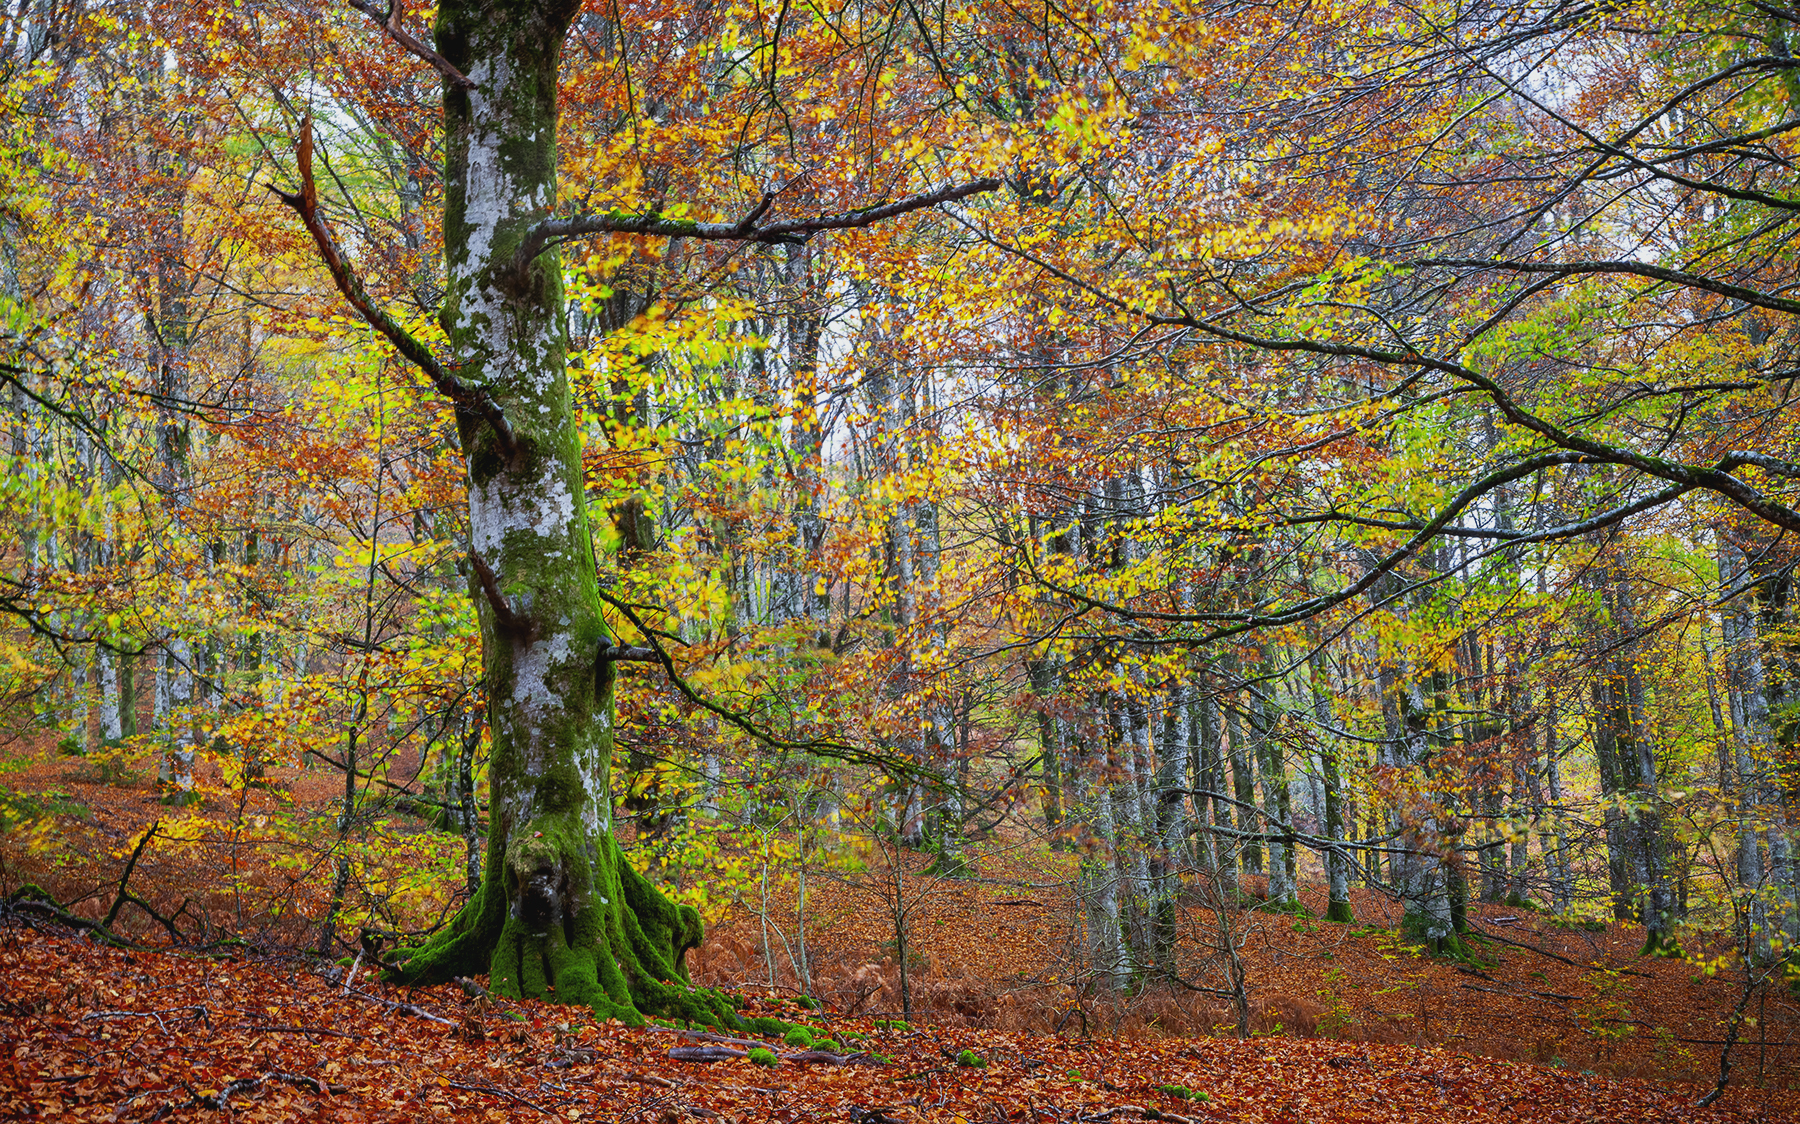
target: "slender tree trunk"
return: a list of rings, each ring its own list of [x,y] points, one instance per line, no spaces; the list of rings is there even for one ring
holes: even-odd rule
[[[1755,635],[1755,618],[1746,596],[1725,605],[1721,615],[1726,664],[1726,689],[1732,729],[1734,811],[1738,826],[1735,857],[1735,875],[1744,940],[1758,963],[1767,963],[1773,953],[1767,923],[1761,801],[1765,780],[1758,755],[1767,751],[1769,727],[1762,659]],[[1719,573],[1727,586],[1736,586],[1747,577],[1747,560],[1720,535]]]
[[[1063,800],[1061,770],[1063,757],[1062,730],[1058,717],[1052,713],[1050,700],[1055,688],[1054,654],[1047,653],[1041,658],[1031,658],[1026,661],[1027,676],[1036,704],[1036,720],[1041,767],[1044,780],[1041,801],[1045,830],[1051,834],[1052,849],[1060,849],[1061,843],[1056,834],[1063,817]]]
[[[1261,831],[1262,827],[1255,819],[1255,776],[1250,767],[1252,748],[1245,736],[1238,700],[1247,697],[1242,691],[1235,691],[1225,705],[1225,724],[1234,802],[1232,809],[1235,826],[1242,841],[1239,846],[1243,874],[1260,875],[1263,871],[1264,847],[1255,839],[1249,838],[1250,833]],[[1225,670],[1235,689],[1239,678],[1236,657],[1226,657]]]
[[[1461,945],[1456,933],[1450,872],[1441,856],[1446,841],[1438,823],[1439,811],[1433,806],[1424,780],[1428,765],[1428,716],[1417,677],[1405,675],[1399,668],[1384,666],[1383,674],[1394,701],[1389,737],[1390,752],[1394,767],[1403,770],[1421,790],[1419,795],[1393,807],[1391,830],[1403,851],[1393,856],[1394,880],[1403,898],[1402,933],[1421,942],[1437,952],[1456,951]]]
[[[1268,832],[1267,859],[1269,902],[1275,907],[1290,908],[1299,903],[1293,879],[1292,844],[1277,837],[1290,828],[1288,782],[1286,762],[1274,730],[1274,713],[1268,696],[1275,684],[1266,680],[1248,695],[1252,746],[1260,777],[1263,797],[1261,830]],[[1269,667],[1266,652],[1259,669]]]
[[[1569,839],[1563,817],[1563,789],[1561,780],[1560,711],[1553,691],[1546,700],[1544,745],[1545,777],[1549,807],[1549,831],[1541,835],[1541,841],[1548,860],[1553,910],[1558,914],[1566,913],[1572,906],[1574,888]]]
[[[1239,862],[1239,841],[1234,833],[1235,823],[1231,805],[1221,797],[1226,793],[1227,778],[1224,742],[1224,729],[1212,674],[1204,668],[1196,681],[1201,770],[1195,786],[1205,792],[1221,795],[1210,798],[1211,814],[1209,825],[1204,802],[1196,811],[1200,823],[1211,828],[1206,834],[1210,865],[1222,894],[1234,899],[1241,893],[1238,880]]]
[[[1324,857],[1328,890],[1327,920],[1342,923],[1355,922],[1349,896],[1350,862],[1345,845],[1346,831],[1339,762],[1335,746],[1327,741],[1329,727],[1334,725],[1328,680],[1322,654],[1315,653],[1308,662],[1315,716],[1320,724],[1320,774],[1323,791],[1323,834],[1328,844]]]
[[[1792,605],[1795,589],[1796,554],[1790,549],[1773,548],[1759,552],[1756,570],[1754,627],[1761,664],[1761,706],[1767,731],[1762,756],[1759,800],[1765,810],[1766,890],[1761,896],[1766,910],[1765,925],[1770,940],[1790,949],[1800,943],[1800,858],[1794,846],[1793,826],[1800,815],[1800,641],[1796,641]]]
[[[1119,802],[1116,784],[1107,783],[1096,801],[1093,830],[1101,846],[1098,854],[1091,854],[1083,861],[1078,878],[1079,894],[1084,904],[1086,917],[1086,959],[1099,986],[1109,991],[1122,991],[1130,982],[1131,962],[1124,938],[1119,855],[1119,832],[1115,813]]]
[[[1182,719],[1188,712],[1184,684],[1178,683],[1164,701],[1162,740],[1153,782],[1156,814],[1154,848],[1151,856],[1150,945],[1149,968],[1158,978],[1171,982],[1179,975],[1175,958],[1178,935],[1178,900],[1181,889],[1182,856],[1186,853],[1185,841],[1190,829],[1182,775],[1187,758]]]
[[[1529,810],[1535,803],[1531,780],[1535,775],[1535,764],[1531,757],[1521,752],[1520,757],[1513,762],[1511,781],[1511,807],[1508,828],[1510,835],[1510,848],[1504,900],[1512,906],[1523,906],[1527,903],[1529,867]]]

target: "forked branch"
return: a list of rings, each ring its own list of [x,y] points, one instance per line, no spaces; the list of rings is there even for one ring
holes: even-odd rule
[[[317,193],[311,165],[313,142],[310,115],[303,120],[297,152],[301,189],[297,194],[286,192],[271,184],[267,188],[296,212],[313,238],[321,258],[341,294],[366,321],[389,339],[400,353],[429,377],[435,388],[462,411],[481,417],[493,427],[503,448],[510,451],[514,444],[512,432],[500,408],[485,391],[467,384],[445,369],[429,349],[383,310],[367,292],[360,279],[343,254],[317,210]]]
[[[661,666],[670,683],[692,704],[720,718],[762,744],[776,749],[814,752],[846,762],[878,765],[896,777],[925,779],[940,783],[945,779],[908,757],[871,751],[850,743],[826,739],[795,741],[782,738],[771,729],[756,722],[746,713],[730,709],[702,694],[677,671],[672,656],[659,638],[659,634],[645,622],[632,605],[600,591],[600,599],[623,615],[647,642],[647,647],[605,645],[596,653],[596,670],[601,664],[623,660],[654,663]]]

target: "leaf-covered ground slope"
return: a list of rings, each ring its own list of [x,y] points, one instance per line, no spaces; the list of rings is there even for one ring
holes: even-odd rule
[[[1089,1040],[975,1029],[899,1030],[761,1001],[754,1008],[820,1026],[884,1064],[755,1064],[740,1058],[707,1064],[673,1061],[669,1049],[691,1043],[675,1032],[571,1021],[570,1011],[537,1003],[494,1003],[449,987],[402,993],[359,975],[350,988],[295,961],[259,961],[120,951],[10,923],[0,935],[0,1117],[70,1121],[217,1119],[223,1109],[244,1120],[375,1120],[814,1121],[1089,1121],[1147,1119],[1322,1124],[1340,1121],[1774,1121],[1800,1119],[1800,1097],[1734,1088],[1708,1110],[1693,1108],[1694,1092],[1429,1049],[1297,1039]]]
[[[1376,893],[1353,891],[1357,925],[1343,925],[1258,911],[1233,911],[1229,921],[1243,944],[1255,1032],[1445,1049],[1614,1077],[1712,1083],[1727,1017],[1742,993],[1735,968],[1708,977],[1691,962],[1639,957],[1642,929],[1616,922],[1590,929],[1515,907],[1473,903],[1470,919],[1497,940],[1477,945],[1489,963],[1481,969],[1417,955],[1396,938],[1397,906]],[[81,915],[96,920],[107,912],[134,841],[154,818],[163,832],[140,853],[128,886],[165,916],[176,916],[186,945],[237,935],[262,948],[314,946],[328,878],[317,876],[327,852],[308,849],[301,828],[331,824],[329,774],[282,772],[282,788],[210,795],[203,805],[178,811],[159,805],[151,782],[99,783],[86,775],[90,764],[40,755],[6,779],[74,811],[41,821],[46,834],[0,833],[1,890],[35,880]],[[903,853],[913,1007],[918,1022],[967,1029],[1063,1033],[1134,1037],[1205,1034],[1233,1020],[1218,997],[1167,987],[1108,1003],[1082,984],[1080,911],[1069,888],[1079,856],[997,838],[971,847],[976,877],[964,881],[923,876],[931,856]],[[809,879],[807,960],[813,993],[857,1016],[892,1018],[903,1008],[893,950],[893,888],[883,855],[875,852],[861,871],[816,869]],[[772,879],[767,899],[749,891],[691,959],[695,979],[729,988],[767,988],[772,948],[777,991],[792,993],[797,905],[791,879]],[[402,924],[430,924],[452,905],[460,843],[401,818],[370,859]],[[1755,997],[1733,1058],[1733,1086],[1800,1084],[1800,1003],[1777,987]],[[1224,977],[1207,963],[1215,921],[1202,905],[1185,908],[1181,965],[1192,982],[1218,987]],[[127,904],[115,922],[120,931],[155,944],[169,938],[142,910]],[[1317,913],[1325,903],[1315,882],[1301,896]]]
[[[1399,904],[1361,887],[1351,892],[1357,923],[1321,922],[1326,896],[1316,881],[1300,891],[1311,918],[1249,908],[1228,916],[1246,969],[1252,1031],[1447,1049],[1616,1077],[1712,1084],[1716,1080],[1725,1027],[1742,994],[1742,976],[1735,963],[1709,974],[1698,960],[1713,952],[1702,933],[1683,931],[1697,959],[1643,957],[1643,927],[1618,921],[1577,921],[1505,904],[1471,902],[1468,913],[1480,966],[1427,956],[1398,937]],[[994,1029],[1078,1033],[1084,1016],[1094,1034],[1132,1037],[1221,1033],[1236,1021],[1224,998],[1165,986],[1109,1002],[1082,983],[1080,912],[1066,884],[1074,872],[1067,856],[994,848],[982,853],[978,879],[959,881],[909,875],[904,881],[912,916],[912,1008],[927,1022]],[[889,880],[862,876],[845,880],[813,879],[806,911],[811,993],[856,1014],[899,1013],[901,1006],[890,903],[868,885]],[[1733,1057],[1733,1083],[1800,1086],[1800,999],[1776,985],[1753,994]],[[691,957],[696,979],[722,986],[767,985],[761,910],[732,914]],[[1192,905],[1182,911],[1181,964],[1190,982],[1218,987],[1226,981],[1208,947],[1216,942],[1216,917]],[[794,894],[770,894],[768,920],[788,937],[772,937],[775,983],[792,989],[797,981],[788,953],[797,924]],[[930,857],[905,855],[902,861],[921,869]]]

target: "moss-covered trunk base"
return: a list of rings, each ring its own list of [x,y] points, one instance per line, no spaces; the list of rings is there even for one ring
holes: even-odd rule
[[[442,932],[419,948],[402,953],[403,967],[391,974],[394,982],[428,986],[462,976],[488,975],[488,988],[496,996],[539,999],[589,1009],[599,1018],[614,1018],[637,1027],[652,1015],[735,1029],[742,1024],[725,996],[691,986],[685,963],[685,952],[699,945],[704,931],[696,909],[673,903],[643,875],[630,867],[613,835],[604,832],[593,850],[574,839],[547,831],[541,819],[503,848],[490,839],[488,872],[479,890]]]
[[[1681,959],[1684,954],[1673,932],[1669,930],[1653,928],[1646,928],[1646,940],[1638,955]]]

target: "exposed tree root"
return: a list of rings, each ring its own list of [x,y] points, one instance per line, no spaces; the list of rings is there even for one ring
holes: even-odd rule
[[[685,962],[686,951],[699,945],[704,933],[697,910],[671,902],[654,884],[630,866],[610,832],[601,834],[598,855],[590,862],[579,837],[548,830],[513,834],[532,841],[531,846],[515,843],[500,855],[491,843],[487,872],[480,889],[439,936],[417,949],[399,954],[403,963],[388,976],[396,982],[426,986],[486,972],[489,992],[502,997],[529,997],[589,1008],[597,1015],[640,1027],[650,1015],[733,1029],[744,1025],[726,996],[691,986]]]

